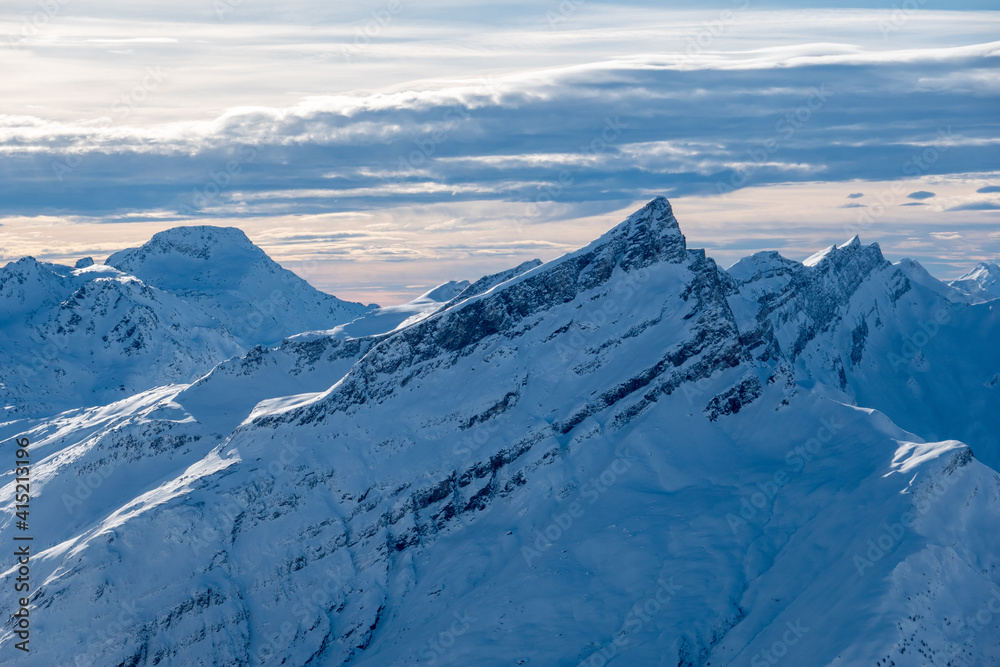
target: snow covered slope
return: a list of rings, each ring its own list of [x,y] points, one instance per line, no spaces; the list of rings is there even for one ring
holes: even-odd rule
[[[354,320],[326,331],[307,332],[290,336],[289,340],[302,341],[330,337],[341,339],[374,336],[412,325],[428,317],[438,311],[466,299],[484,292],[496,285],[516,277],[541,264],[538,259],[525,262],[516,267],[498,273],[484,276],[471,285],[468,281],[451,281],[442,284],[406,304],[377,308]]]
[[[732,280],[730,303],[738,319],[745,343],[752,348],[757,359],[771,367],[789,365],[799,383],[816,383],[848,402],[881,410],[900,426],[930,439],[957,438],[972,446],[978,457],[996,470],[1000,467],[1000,348],[994,343],[1000,330],[1000,308],[991,303],[975,303],[933,278],[911,259],[892,264],[883,257],[877,244],[864,245],[856,237],[842,247],[834,246],[800,264],[774,253],[758,253],[737,263],[726,272]]]
[[[293,273],[280,267],[238,229],[203,226],[191,226],[171,229],[157,234],[143,246],[118,252],[107,258],[107,264],[198,306],[227,327],[241,344],[248,347],[257,344],[273,344],[290,335],[352,320],[377,307],[344,301],[318,291]]]
[[[723,272],[703,251],[688,249],[668,201],[659,197],[587,247],[546,264],[518,268],[471,286],[419,321],[373,336],[312,335],[228,361],[194,384],[159,387],[104,407],[73,410],[54,419],[0,423],[0,439],[28,435],[38,456],[32,487],[39,519],[35,535],[33,624],[40,641],[30,660],[14,651],[10,622],[0,632],[0,653],[13,664],[356,665],[899,665],[995,664],[1000,658],[1000,616],[989,611],[1000,598],[1000,477],[953,436],[907,432],[860,400],[863,379],[895,382],[882,346],[937,307],[946,307],[963,337],[943,326],[933,340],[974,346],[997,332],[986,305],[947,301],[940,290],[919,287],[874,247],[851,241],[806,265],[763,253]],[[9,541],[13,519],[13,479],[2,475],[0,533]],[[12,607],[14,570],[6,567],[0,603]],[[985,419],[996,402],[964,407],[968,422]]]
[[[0,268],[0,295],[7,318],[0,328],[0,398],[9,414],[51,414],[73,406],[100,404],[131,395],[140,390],[177,381],[187,381],[210,369],[217,362],[244,350],[216,319],[180,299],[109,267],[74,269],[39,263],[30,257]]]
[[[438,286],[408,303],[395,306],[379,307],[358,318],[325,331],[299,333],[289,338],[300,341],[329,337],[344,339],[375,335],[390,332],[400,327],[407,326],[427,317],[441,308],[443,304],[470,286],[468,281],[450,281]]]
[[[974,269],[949,283],[954,288],[973,297],[978,301],[985,301],[1000,298],[1000,266],[988,263],[978,263]]]
[[[105,403],[124,398],[146,389],[176,382],[189,382],[222,361],[258,344],[270,344],[306,328],[327,327],[355,318],[373,308],[342,301],[322,293],[273,262],[237,229],[194,227],[163,231],[141,248],[115,253],[106,265],[87,264],[75,269],[25,258],[0,268],[0,402],[11,414],[53,414],[66,408]]]

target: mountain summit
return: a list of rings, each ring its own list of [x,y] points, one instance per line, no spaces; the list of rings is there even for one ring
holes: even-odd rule
[[[140,247],[123,250],[110,255],[104,263],[161,289],[172,291],[201,288],[215,289],[237,289],[246,276],[256,270],[271,274],[280,273],[281,269],[237,227],[190,226],[173,228],[156,234]]]
[[[971,296],[978,301],[985,301],[1000,298],[1000,265],[981,262],[972,270],[949,283],[953,287]]]
[[[32,545],[33,625],[44,639],[28,659],[12,649],[12,623],[0,635],[0,648],[13,664],[367,665],[669,665],[854,664],[899,665],[998,664],[1000,616],[980,614],[1000,592],[1000,475],[998,390],[1000,314],[925,275],[916,263],[889,263],[876,245],[853,240],[805,263],[761,252],[724,271],[702,250],[688,248],[667,199],[656,198],[589,245],[546,263],[530,262],[473,282],[448,284],[396,314],[392,311],[251,349],[192,382],[154,387],[108,405],[0,423],[0,441],[26,436],[45,458],[32,466],[32,515],[61,518],[38,524]],[[137,277],[103,267],[134,299],[185,299],[217,289],[185,278],[158,292]],[[1,472],[0,532],[5,540],[17,529],[13,471]],[[116,263],[137,273],[185,250],[167,245]],[[0,587],[0,604],[18,609],[12,580]],[[243,279],[225,285],[239,294]]]
[[[238,229],[201,226],[176,228],[157,234],[145,245],[113,254],[103,266],[89,262],[73,268],[24,258],[0,268],[0,381],[5,407],[17,414],[37,414],[116,400],[159,385],[191,381],[220,362],[260,344],[271,345],[292,334],[311,329],[330,328],[361,316],[375,308],[325,295],[273,261]]]
[[[143,246],[121,251],[110,256],[105,263],[152,286],[198,304],[218,321],[225,324],[240,343],[248,347],[258,343],[273,344],[292,334],[350,321],[365,314],[378,306],[343,301],[317,290],[290,271],[279,266],[238,229],[206,226],[177,227],[157,234]]]

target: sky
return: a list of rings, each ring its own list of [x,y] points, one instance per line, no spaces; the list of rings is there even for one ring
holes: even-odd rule
[[[940,279],[956,278],[974,265],[1000,256],[1000,2],[913,0],[844,3],[735,0],[702,3],[566,0],[493,4],[435,0],[324,1],[190,0],[151,4],[96,0],[10,0],[0,8],[0,265],[24,256],[65,263],[141,244],[158,231],[183,224],[238,226],[269,255],[325,291],[364,303],[399,304],[446,280],[474,279],[536,257],[546,261],[590,242],[657,194],[668,196],[691,247],[703,247],[724,268],[754,251],[774,249],[795,260],[856,235],[879,244],[889,259],[915,258]]]

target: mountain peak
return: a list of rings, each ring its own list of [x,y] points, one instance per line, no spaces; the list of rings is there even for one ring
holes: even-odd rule
[[[57,266],[40,262],[33,257],[28,256],[0,267],[0,322],[8,322],[17,320],[47,305],[58,303],[66,281],[65,276],[55,270]]]
[[[457,281],[453,280],[439,285],[426,292],[415,299],[410,303],[445,303],[459,294],[469,287],[470,283],[468,280]]]
[[[125,272],[137,275],[152,265],[159,265],[165,260],[174,266],[172,272],[188,268],[175,265],[178,261],[200,264],[236,261],[242,263],[267,260],[266,254],[252,242],[241,230],[231,227],[190,226],[172,228],[155,234],[149,241],[137,248],[131,248],[115,253],[104,262]]]
[[[991,277],[995,280],[1000,279],[1000,266],[986,262],[979,262],[972,270],[961,276],[957,280],[973,280],[980,281]]]
[[[882,264],[887,263],[878,244],[874,243],[863,245],[859,236],[855,235],[846,243],[840,246],[834,245],[829,246],[819,251],[802,261],[803,266],[816,267],[825,262],[830,262],[839,267],[858,260],[873,264]]]
[[[278,274],[282,269],[274,262],[239,229],[230,227],[190,226],[173,228],[157,233],[148,242],[137,248],[131,248],[112,254],[104,263],[165,290],[176,290],[207,287],[218,289],[238,289],[244,277],[251,273]]]
[[[44,264],[40,262],[33,256],[24,256],[15,261],[10,262],[2,267],[0,269],[11,274],[17,273],[22,274],[40,272],[46,270]]]
[[[643,267],[660,260],[675,262],[683,261],[686,256],[686,240],[673,213],[671,203],[664,197],[659,195],[596,241],[590,248],[611,242],[616,246],[620,246],[623,253],[619,263],[624,270]]]
[[[286,336],[305,331],[324,330],[354,319],[372,309],[361,304],[346,302],[317,290],[295,274],[281,267],[236,227],[188,226],[169,229],[154,235],[150,241],[138,248],[127,249],[111,255],[105,263],[139,279],[149,285],[184,298],[198,300],[214,318],[236,325],[234,334],[242,344],[275,343]]]
[[[786,273],[796,267],[800,268],[799,263],[784,257],[776,251],[760,251],[738,261],[726,270],[731,277],[742,283],[765,276],[769,277],[777,274]]]
[[[973,270],[948,283],[952,287],[978,300],[990,300],[1000,297],[1000,265],[980,261]]]
[[[207,225],[195,225],[193,226],[181,226],[165,230],[154,235],[146,245],[155,244],[167,244],[179,247],[189,244],[194,244],[201,247],[210,248],[231,246],[250,247],[254,245],[241,229],[234,227],[222,227]]]
[[[679,232],[679,225],[673,213],[671,204],[668,199],[662,196],[657,196],[640,209],[632,214],[623,222],[622,226],[642,223],[663,230],[675,230]]]

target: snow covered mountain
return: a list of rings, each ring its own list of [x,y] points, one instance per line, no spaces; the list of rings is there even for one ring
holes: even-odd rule
[[[38,262],[28,257],[0,268],[0,397],[9,414],[50,414],[73,406],[104,404],[152,387],[195,379],[218,363],[257,344],[270,344],[307,328],[329,326],[354,319],[375,307],[345,302],[318,291],[271,260],[237,229],[189,227],[163,231],[142,247],[115,253],[104,266],[85,262],[78,268]]]
[[[227,327],[240,343],[248,347],[257,344],[275,344],[290,335],[311,329],[350,321],[372,310],[377,306],[346,302],[318,291],[293,273],[281,267],[250,241],[240,229],[203,226],[191,226],[171,229],[157,234],[143,246],[118,252],[109,257],[105,263],[196,305]]]
[[[971,296],[980,301],[992,300],[1000,297],[1000,266],[988,263],[978,263],[974,269],[954,280],[949,282],[949,285]]]
[[[841,247],[833,246],[801,263],[783,258],[776,253],[759,253],[740,261],[726,272],[732,280],[730,301],[745,341],[761,364],[790,366],[798,383],[812,387],[814,382],[839,400],[879,410],[890,417],[897,425],[930,439],[956,438],[972,446],[979,459],[1000,470],[1000,398],[998,392],[1000,352],[994,334],[1000,330],[1000,309],[989,303],[970,304],[958,293],[932,278],[918,263],[908,259],[892,265],[882,255],[877,244],[863,245],[857,237]]]
[[[529,263],[463,287],[452,285],[408,317],[374,314],[356,329],[326,327],[228,360],[194,383],[157,387],[102,407],[78,408],[49,419],[16,419],[0,424],[0,440],[29,436],[37,460],[33,467],[32,627],[41,639],[28,657],[17,650],[11,621],[0,632],[0,653],[14,665],[469,665],[985,665],[1000,662],[1000,477],[985,461],[996,460],[997,313],[931,278],[913,262],[888,263],[878,248],[855,239],[801,263],[761,252],[723,272],[702,250],[689,249],[668,202],[658,197],[592,244],[546,264]],[[14,531],[14,476],[4,473],[0,530],[6,540]],[[2,604],[15,609],[10,565],[3,573]]]

